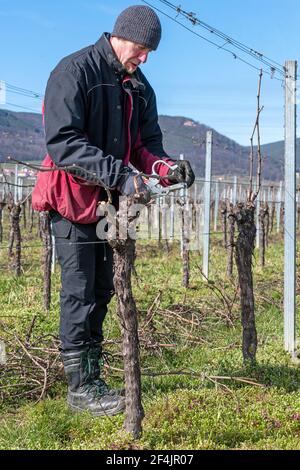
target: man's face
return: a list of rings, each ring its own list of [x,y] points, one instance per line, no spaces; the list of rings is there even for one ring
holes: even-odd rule
[[[114,37],[112,40],[112,44],[119,60],[127,71],[130,74],[134,73],[139,65],[142,63],[146,63],[148,55],[151,50],[142,45],[129,41]]]

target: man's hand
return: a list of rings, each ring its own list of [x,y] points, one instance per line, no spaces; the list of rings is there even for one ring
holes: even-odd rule
[[[123,168],[124,174],[120,178],[116,189],[119,191],[122,196],[139,196],[140,202],[146,204],[150,201],[151,197],[150,193],[147,186],[144,182],[142,178],[139,174],[128,167]]]
[[[179,160],[174,162],[168,173],[168,180],[174,184],[177,183],[186,183],[188,188],[192,185],[195,179],[195,176],[193,171],[189,162],[185,160]]]

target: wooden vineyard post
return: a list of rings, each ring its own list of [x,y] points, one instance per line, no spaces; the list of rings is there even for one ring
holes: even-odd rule
[[[268,247],[269,245],[270,226],[270,214],[269,205],[267,201],[265,204],[265,246]]]
[[[40,212],[39,215],[41,234],[42,239],[44,247],[42,258],[42,262],[44,275],[44,306],[45,310],[49,311],[51,302],[51,275],[52,253],[52,242],[50,220],[48,212]]]
[[[32,206],[32,201],[30,201],[30,207],[29,205],[30,211],[30,220],[29,233],[32,233],[33,228],[34,224],[34,210]]]
[[[228,206],[229,206],[227,210],[228,214],[229,228],[229,242],[227,248],[228,257],[227,262],[227,276],[228,278],[232,278],[233,272],[233,265],[234,249],[234,245],[235,223],[235,219],[233,211],[233,204],[229,202]]]
[[[270,232],[273,232],[274,225],[275,209],[275,190],[273,186],[271,186],[271,192],[272,196],[271,203],[270,223]]]
[[[14,230],[12,218],[12,207],[14,203],[11,199],[8,204],[9,218],[10,224],[9,237],[8,250],[8,254],[9,258],[12,258],[13,256],[14,235]]]
[[[221,204],[222,223],[223,235],[223,245],[226,250],[227,248],[227,209],[227,205],[225,201],[222,201]]]
[[[15,258],[14,262],[15,274],[18,278],[21,274],[21,235],[20,224],[21,204],[14,202],[12,198],[8,204],[8,208],[10,215],[10,225],[11,223],[10,231],[9,252],[9,256],[12,257],[13,253],[13,245],[15,245]]]
[[[22,203],[22,207],[23,223],[23,228],[26,229],[27,222],[26,215],[26,201],[23,205]]]
[[[3,200],[0,203],[0,243],[4,242],[3,241],[3,210],[6,204]]]
[[[121,325],[123,349],[125,384],[125,401],[126,405],[125,416],[125,427],[126,431],[131,433],[135,439],[141,438],[142,430],[142,421],[144,416],[144,412],[141,400],[141,378],[139,352],[138,321],[136,306],[132,291],[131,278],[135,257],[135,239],[129,235],[129,230],[131,231],[135,224],[137,219],[136,215],[130,215],[130,211],[135,202],[143,203],[135,198],[120,197],[119,209],[117,213],[117,218],[108,215],[109,226],[108,231],[108,242],[113,249],[114,269],[114,285],[117,299],[118,313]]]
[[[267,242],[268,228],[267,228],[269,212],[268,205],[269,204],[265,203],[261,205],[259,215],[259,219],[260,229],[259,233],[260,239],[259,247],[260,259],[260,264],[261,266],[265,266],[265,251],[267,244]]]
[[[27,216],[26,216],[29,221],[31,218],[31,211],[32,199],[31,195],[30,195],[27,200]]]

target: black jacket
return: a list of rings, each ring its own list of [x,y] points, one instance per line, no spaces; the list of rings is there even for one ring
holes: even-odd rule
[[[123,87],[126,86],[133,97],[133,113],[131,123],[131,145],[133,148],[139,133],[141,142],[145,149],[160,158],[168,157],[162,146],[162,134],[158,124],[158,120],[155,94],[145,77],[139,69],[132,75],[132,80],[122,84],[126,72],[116,57],[110,44],[108,33],[104,33],[95,45],[89,46],[62,59],[50,75],[46,89],[44,114],[47,151],[57,166],[62,166],[75,164],[96,174],[109,187],[114,187],[122,171],[123,165],[122,160],[126,152],[128,142],[126,126],[126,103],[129,98]]]

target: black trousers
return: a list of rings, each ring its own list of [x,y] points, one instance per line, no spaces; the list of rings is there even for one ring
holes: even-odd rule
[[[113,281],[113,259],[112,250],[108,243],[97,238],[96,233],[96,223],[90,224],[74,224],[57,213],[51,213],[53,235],[55,235],[56,251],[61,270],[60,315],[60,331],[61,349],[64,351],[76,349],[89,344],[94,341],[99,342],[103,340],[102,326],[107,310],[107,306],[114,292]]]

